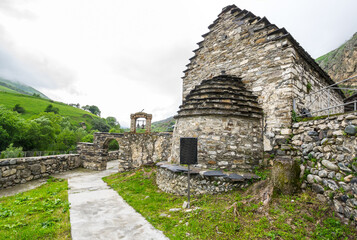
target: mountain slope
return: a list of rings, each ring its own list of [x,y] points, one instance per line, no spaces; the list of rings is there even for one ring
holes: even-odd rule
[[[176,121],[175,120],[173,117],[173,116],[166,119],[158,121],[152,123],[152,128],[151,128],[153,132],[162,132],[173,131],[173,128]]]
[[[355,33],[352,38],[343,44],[338,48],[316,59],[316,61],[322,69],[326,71],[335,82],[337,82],[351,77],[357,75],[357,33]],[[357,81],[355,78],[354,82],[357,83]]]
[[[59,115],[64,117],[68,117],[71,123],[78,126],[81,122],[85,122],[87,126],[91,124],[91,120],[95,118],[99,118],[99,117],[87,111],[70,106],[63,103],[57,102],[50,100],[21,94],[6,92],[0,92],[0,105],[4,106],[8,109],[12,110],[16,104],[20,104],[20,106],[24,108],[26,112],[20,115],[25,119],[28,119],[35,115],[42,113],[46,108],[50,104],[59,109]]]
[[[41,96],[42,98],[49,99],[49,98],[42,93],[35,89],[31,87],[21,83],[8,80],[0,77],[0,91],[2,91],[16,93],[22,94],[29,95],[31,96],[35,94]]]

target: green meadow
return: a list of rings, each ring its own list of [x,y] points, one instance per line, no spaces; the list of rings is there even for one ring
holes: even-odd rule
[[[6,108],[11,110],[16,104],[20,104],[20,106],[24,108],[26,112],[20,115],[25,119],[28,119],[35,115],[42,113],[49,104],[51,104],[55,107],[59,109],[59,114],[64,117],[68,117],[71,123],[77,125],[81,122],[88,122],[85,120],[89,120],[94,118],[98,118],[97,116],[89,112],[58,102],[37,97],[20,94],[13,93],[9,92],[4,92],[0,91],[0,105],[4,105]]]

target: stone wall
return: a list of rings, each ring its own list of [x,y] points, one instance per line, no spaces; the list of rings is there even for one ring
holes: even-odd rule
[[[119,170],[123,171],[138,167],[144,164],[154,163],[158,161],[167,160],[171,151],[171,145],[172,133],[125,133],[121,134],[117,133],[99,133],[94,133],[94,139],[93,143],[78,143],[78,153],[80,154],[84,167],[95,170],[105,170],[107,161],[112,159],[114,154],[115,159],[119,159]],[[108,153],[108,144],[113,139],[117,141],[119,145],[119,150],[115,153]]]
[[[112,151],[108,152],[108,155],[109,161],[114,160],[120,159],[119,158],[119,151]]]
[[[180,160],[180,137],[198,137],[198,163],[197,167],[209,169],[226,169],[250,171],[260,164],[263,157],[261,123],[259,119],[251,119],[228,117],[205,116],[193,117],[179,118],[176,123],[172,143],[172,154],[170,158],[170,162],[178,164]]]
[[[92,143],[82,142],[78,143],[77,144],[77,151],[82,162],[83,167],[87,169],[96,170],[105,170],[107,165],[108,158],[108,154],[107,150],[106,150],[96,147],[96,145]]]
[[[293,135],[290,142],[285,145],[286,150],[297,160],[301,161],[301,176],[304,180],[302,188],[310,187],[318,194],[318,198],[322,201],[327,202],[335,207],[337,213],[341,216],[357,221],[357,124],[357,112],[353,114],[348,114],[337,116],[333,116],[328,119],[312,120],[313,121],[295,123],[293,126]]]
[[[78,154],[69,154],[65,155],[58,155],[38,157],[17,158],[7,159],[0,159],[0,189],[5,188],[21,183],[25,183],[34,179],[37,179],[49,176],[50,174],[57,173],[70,170],[76,168],[81,167],[82,163],[80,159]]]
[[[288,139],[292,123],[291,116],[293,108],[293,99],[299,96],[304,100],[308,82],[312,84],[312,91],[334,83],[329,77],[299,45],[284,28],[280,29],[265,18],[261,18],[246,10],[242,10],[233,5],[225,8],[215,21],[209,27],[209,32],[203,35],[204,40],[198,43],[198,49],[194,50],[195,54],[190,60],[183,78],[183,100],[190,91],[202,81],[224,73],[242,78],[245,86],[257,96],[265,115],[264,124],[264,150],[269,151],[279,148],[277,139]],[[342,96],[340,92],[334,92],[331,104],[342,103]],[[299,102],[298,107],[302,106],[304,102]]]
[[[167,160],[169,156],[171,151],[170,147],[171,147],[172,133],[151,133],[149,134],[124,134],[119,143],[119,159],[120,159],[132,162],[132,167],[138,167],[144,164],[153,163],[159,161]]]
[[[319,116],[331,114],[341,113],[345,112],[343,106],[323,111],[320,110],[336,105],[342,104],[343,102],[340,92],[335,91],[327,89],[321,90],[327,86],[325,84],[321,84],[321,80],[318,72],[314,71],[313,67],[302,60],[299,55],[294,54],[293,57],[297,60],[295,64],[291,65],[291,68],[287,71],[290,71],[293,78],[292,84],[293,86],[293,97],[296,102],[296,109],[297,113],[302,113],[302,109],[307,109],[311,114],[313,116]],[[316,111],[320,112],[312,113]]]
[[[215,194],[241,188],[245,188],[255,180],[261,179],[257,175],[249,173],[240,174],[217,171],[204,170],[196,168],[190,168],[190,191],[192,195],[207,194]],[[186,195],[188,186],[188,168],[165,162],[161,162],[157,164],[156,182],[158,186],[162,191],[178,195]]]

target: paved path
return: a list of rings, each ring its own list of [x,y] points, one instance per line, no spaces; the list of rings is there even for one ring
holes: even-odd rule
[[[58,174],[52,175],[55,177],[67,178],[69,186],[69,201],[71,205],[70,212],[71,232],[73,240],[94,240],[98,239],[113,240],[119,239],[128,240],[159,240],[163,239],[168,240],[161,231],[157,230],[119,196],[117,192],[108,187],[101,178],[117,172],[118,161],[110,161],[107,170],[97,172],[85,169],[78,169]],[[0,191],[0,196],[7,196],[32,189],[46,182],[47,181],[43,180],[32,181],[27,184],[20,184],[12,188]]]
[[[70,214],[72,238],[75,240],[86,239],[101,239],[112,240],[116,239],[141,240],[147,240],[152,239],[154,240],[167,239],[162,232],[156,229],[149,223],[120,197],[117,192],[108,187],[101,178],[118,171],[114,166],[119,166],[116,161],[108,162],[108,169],[105,171],[80,174],[69,178],[68,182],[69,186],[69,201],[71,204]]]

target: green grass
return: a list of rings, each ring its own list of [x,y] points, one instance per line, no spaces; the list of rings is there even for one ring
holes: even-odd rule
[[[130,172],[119,173],[103,178],[117,192],[135,209],[145,217],[153,226],[162,231],[171,239],[355,239],[356,230],[352,227],[341,224],[339,220],[333,216],[331,209],[315,200],[310,192],[304,193],[294,196],[283,196],[275,197],[270,205],[259,212],[260,203],[247,203],[251,196],[245,196],[243,191],[234,191],[229,193],[214,195],[191,196],[191,206],[198,209],[188,212],[182,210],[170,213],[169,209],[180,208],[187,196],[177,196],[165,193],[158,189],[155,183],[155,169],[147,168]],[[233,211],[232,203],[236,203],[237,216]]]
[[[50,178],[47,183],[35,189],[13,196],[0,198],[0,239],[71,239],[70,233],[69,210],[68,195],[67,191],[68,187],[67,182],[62,179],[58,179]]]
[[[21,116],[26,119],[30,118],[34,115],[44,112],[45,108],[50,104],[59,109],[59,113],[61,116],[68,117],[71,123],[78,125],[79,123],[85,121],[88,127],[88,120],[97,117],[93,114],[83,110],[67,105],[66,104],[45,99],[21,94],[17,94],[6,92],[0,92],[0,104],[11,110],[16,104],[20,104],[26,111],[23,115],[22,113]]]
[[[152,132],[162,132],[173,131],[173,126],[174,126],[176,121],[173,117],[169,117],[169,118],[159,121],[153,122],[151,128]]]
[[[8,88],[4,86],[1,86],[0,84],[0,92],[4,92],[17,93],[16,91]]]

